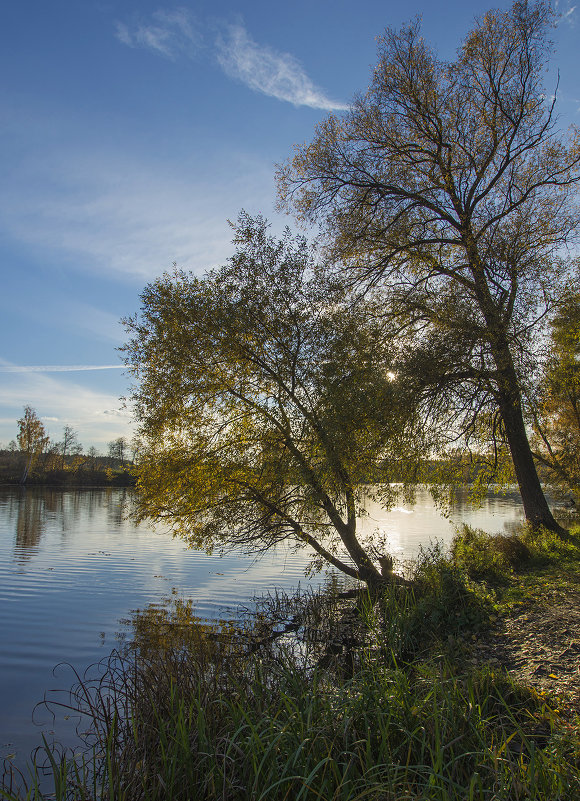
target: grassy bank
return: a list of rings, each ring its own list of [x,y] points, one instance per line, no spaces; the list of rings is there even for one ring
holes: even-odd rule
[[[373,597],[366,592],[341,594],[335,585],[322,594],[266,600],[241,623],[209,625],[196,618],[190,605],[177,599],[164,609],[149,607],[132,618],[132,647],[112,657],[90,679],[79,683],[70,698],[71,711],[80,710],[93,724],[84,755],[73,760],[52,752],[48,758],[53,787],[43,795],[33,771],[26,788],[16,789],[17,778],[1,792],[4,799],[175,799],[334,799],[459,799],[575,799],[580,796],[580,745],[576,720],[561,717],[553,702],[533,689],[516,683],[501,668],[473,664],[470,657],[473,638],[493,636],[493,626],[520,604],[538,601],[538,586],[564,593],[580,575],[580,540],[577,533],[565,541],[546,533],[498,539],[465,529],[448,559],[435,549],[423,555],[413,569],[413,590],[395,586]]]

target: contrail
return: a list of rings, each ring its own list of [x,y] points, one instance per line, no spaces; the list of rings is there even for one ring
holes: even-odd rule
[[[0,372],[20,373],[21,372],[62,372],[85,371],[119,369],[124,369],[125,365],[114,364],[116,365],[50,365],[32,366],[0,365]]]

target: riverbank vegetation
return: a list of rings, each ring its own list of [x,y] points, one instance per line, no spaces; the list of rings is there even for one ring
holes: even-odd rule
[[[121,801],[192,798],[249,801],[260,799],[423,799],[431,801],[576,799],[580,790],[580,741],[577,733],[580,692],[572,699],[552,696],[513,680],[496,660],[492,665],[473,658],[475,643],[492,636],[517,603],[533,600],[535,583],[541,574],[545,593],[559,584],[563,564],[570,579],[580,581],[580,527],[563,541],[550,531],[527,530],[507,538],[491,538],[469,529],[457,536],[450,557],[432,547],[407,571],[413,587],[392,585],[378,593],[333,584],[320,593],[265,599],[241,620],[211,623],[197,619],[189,601],[171,598],[166,607],[150,606],[133,614],[127,647],[101,664],[92,677],[82,678],[64,703],[68,715],[83,713],[78,728],[85,732],[85,751],[74,758],[53,750],[37,753],[37,768],[26,789],[16,790],[17,776],[2,791],[3,799],[115,799]],[[55,784],[42,793],[42,761]]]
[[[116,486],[133,487],[136,482],[131,463],[122,464],[119,460],[105,456],[80,453],[66,459],[64,466],[56,464],[52,458],[40,459],[32,471],[28,473],[24,484],[28,486],[67,487],[74,488],[108,486]],[[23,485],[22,476],[25,464],[25,455],[4,448],[0,453],[0,484],[11,485]]]
[[[132,486],[136,483],[133,472],[135,452],[125,437],[120,437],[108,443],[108,455],[101,455],[94,446],[85,452],[73,427],[67,424],[63,428],[61,440],[51,440],[35,409],[25,405],[23,416],[17,421],[18,429],[17,439],[12,441],[7,448],[0,449],[0,484],[40,485],[58,487],[110,486]]]

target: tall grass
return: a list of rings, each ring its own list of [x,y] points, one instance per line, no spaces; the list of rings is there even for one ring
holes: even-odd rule
[[[487,668],[467,671],[445,655],[445,636],[485,624],[487,599],[471,587],[455,563],[433,550],[417,566],[413,591],[394,586],[377,598],[363,592],[351,603],[335,592],[292,599],[273,598],[240,626],[201,623],[188,605],[176,600],[167,611],[145,610],[135,619],[133,647],[108,659],[92,680],[78,680],[68,705],[92,721],[84,758],[71,759],[45,748],[53,787],[42,791],[38,769],[1,790],[0,797],[9,801],[48,799],[86,801],[156,801],[200,799],[227,801],[363,801],[410,799],[500,801],[580,798],[580,752],[577,738],[533,691],[516,685],[505,673]]]
[[[563,561],[570,560],[577,563],[580,557],[580,529],[576,526],[564,537],[546,529],[522,526],[517,534],[503,535],[491,535],[481,530],[464,525],[453,541],[450,561],[461,574],[477,580],[484,580],[491,584],[504,585],[509,583],[511,575],[518,572],[528,572],[552,565],[561,565]]]

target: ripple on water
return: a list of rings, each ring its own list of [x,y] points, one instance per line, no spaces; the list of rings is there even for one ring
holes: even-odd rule
[[[0,489],[0,709],[0,758],[15,750],[23,761],[40,739],[41,730],[31,726],[31,711],[46,691],[72,683],[72,676],[61,671],[54,677],[52,668],[60,661],[70,662],[80,671],[101,658],[117,644],[122,619],[173,594],[193,599],[196,615],[214,619],[242,604],[251,605],[252,597],[277,588],[289,590],[311,583],[303,577],[308,555],[284,548],[257,561],[236,551],[222,558],[186,548],[184,543],[165,532],[134,525],[123,519],[123,505],[129,494],[124,490],[82,491],[22,490]],[[390,550],[400,558],[414,555],[430,536],[449,541],[454,529],[438,515],[428,495],[419,491],[416,507],[402,505],[387,516],[378,504],[369,504],[369,515],[362,520],[363,533],[378,529],[388,534]],[[476,519],[476,524],[495,531],[521,515],[515,499],[495,499]]]

